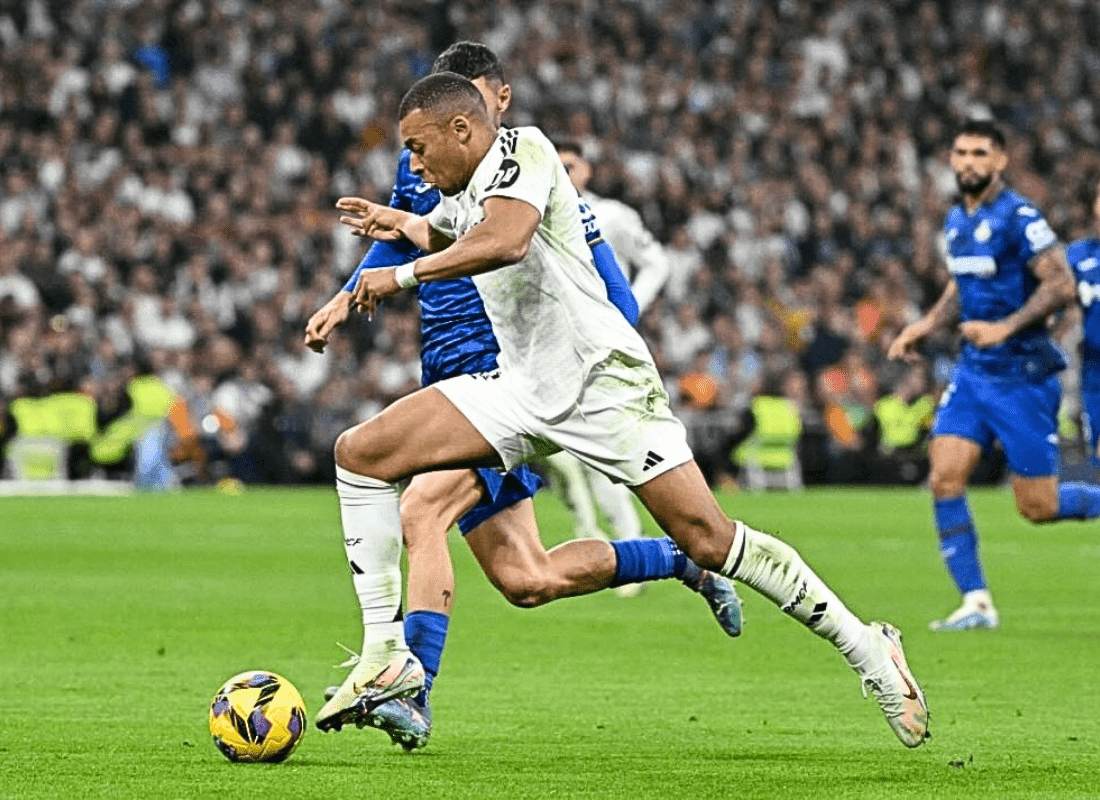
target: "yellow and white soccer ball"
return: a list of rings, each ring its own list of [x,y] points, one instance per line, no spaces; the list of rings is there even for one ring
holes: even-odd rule
[[[231,762],[282,762],[293,752],[304,734],[306,726],[306,709],[299,692],[288,680],[273,672],[258,670],[241,673],[229,679],[216,694],[210,706],[209,727],[215,745]]]

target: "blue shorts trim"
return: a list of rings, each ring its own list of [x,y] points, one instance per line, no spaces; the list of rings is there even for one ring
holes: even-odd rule
[[[1019,476],[1029,478],[1057,475],[1059,463],[1059,448],[1057,415],[1061,397],[1061,384],[1057,374],[1037,381],[990,377],[957,366],[941,399],[932,432],[934,436],[951,435],[969,439],[987,450],[997,439],[1004,450],[1009,468]]]
[[[543,480],[528,465],[519,465],[505,474],[498,470],[484,468],[476,470],[485,488],[485,494],[482,500],[458,520],[458,526],[461,533],[465,535],[488,519],[507,508],[533,496],[543,485]]]

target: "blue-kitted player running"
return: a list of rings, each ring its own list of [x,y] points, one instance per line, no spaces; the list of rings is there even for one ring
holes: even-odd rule
[[[933,309],[901,332],[888,351],[891,358],[916,358],[916,345],[934,329],[959,322],[961,353],[937,411],[929,453],[935,521],[943,559],[963,599],[960,607],[944,619],[930,623],[934,630],[997,628],[999,621],[978,555],[977,535],[964,492],[983,450],[999,440],[1013,474],[1012,487],[1020,515],[1035,523],[1100,516],[1100,489],[1081,483],[1059,483],[1057,417],[1062,393],[1058,374],[1067,364],[1047,329],[1047,318],[1073,299],[1073,279],[1063,248],[1038,208],[1003,184],[1002,174],[1008,161],[1003,133],[991,121],[971,120],[954,137],[950,160],[962,198],[946,217],[945,233],[951,279]]]
[[[556,599],[634,582],[676,577],[703,596],[723,629],[732,637],[740,634],[741,609],[731,581],[692,564],[668,537],[625,541],[575,540],[546,551],[539,536],[530,499],[541,484],[537,475],[524,465],[506,473],[492,469],[438,471],[416,476],[401,496],[401,529],[408,553],[408,611],[403,622],[404,639],[424,669],[425,689],[413,698],[392,700],[374,708],[356,689],[374,675],[359,675],[356,662],[343,685],[330,691],[328,702],[318,715],[319,728],[338,728],[347,723],[377,727],[409,750],[427,743],[432,723],[427,696],[439,667],[447,632],[454,580],[445,534],[456,522],[486,575],[511,603],[530,608]],[[421,283],[417,288],[421,314],[423,385],[461,374],[492,373],[500,349],[472,279]],[[306,345],[322,351],[331,332],[350,316],[352,292],[363,270],[410,263],[423,254],[405,241],[374,243],[344,288],[307,324]],[[460,41],[438,57],[432,71],[453,71],[473,81],[497,122],[510,103],[511,91],[495,54],[483,45]],[[344,540],[365,625],[399,619],[400,611],[377,602],[381,585],[393,575],[372,571],[370,554],[354,536]],[[594,217],[581,203],[594,268],[606,284],[607,296],[633,325],[637,321],[638,307],[610,248],[602,241]],[[424,215],[440,202],[440,193],[409,170],[409,150],[401,153],[390,206]]]
[[[1067,259],[1075,277],[1078,303],[1082,311],[1083,333],[1080,350],[1080,394],[1085,441],[1090,465],[1095,469],[1100,468],[1100,237],[1094,236],[1075,241],[1066,248]],[[1097,185],[1092,207],[1095,223],[1100,227],[1100,185]]]

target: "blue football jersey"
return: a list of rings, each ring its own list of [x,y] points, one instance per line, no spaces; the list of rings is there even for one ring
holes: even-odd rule
[[[425,386],[454,375],[488,371],[495,368],[499,347],[479,294],[471,278],[427,282],[416,286],[420,306],[422,379]],[[410,168],[410,152],[405,148],[400,156],[389,206],[425,216],[441,201],[437,188],[423,182]],[[407,241],[401,240],[396,242],[375,242],[359,266],[366,269],[393,266],[410,262],[426,254]],[[353,290],[359,273],[358,268],[344,289]]]
[[[971,216],[960,203],[951,209],[945,221],[945,235],[948,253],[948,267],[958,286],[961,321],[997,321],[1020,309],[1039,284],[1027,264],[1037,254],[1056,244],[1057,238],[1045,219],[1032,203],[1006,187],[992,202],[981,205]],[[1066,364],[1061,352],[1051,339],[1043,322],[1039,321],[997,346],[981,349],[966,341],[962,344],[961,363],[992,375],[1041,378],[1063,369]]]
[[[1075,277],[1078,301],[1083,313],[1083,337],[1081,346],[1082,364],[1082,385],[1093,390],[1100,390],[1100,239],[1090,238],[1074,242],[1067,247],[1066,255]]]

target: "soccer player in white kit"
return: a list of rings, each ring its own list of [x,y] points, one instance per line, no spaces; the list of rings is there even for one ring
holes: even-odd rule
[[[630,283],[641,314],[651,305],[670,276],[670,264],[663,249],[646,227],[637,211],[617,200],[603,198],[586,191],[592,173],[591,166],[583,157],[579,144],[571,141],[557,141],[555,148],[572,183],[600,223],[600,234],[616,254],[616,259]],[[586,538],[603,534],[597,523],[596,504],[604,513],[617,540],[635,539],[642,535],[642,525],[627,487],[610,481],[605,475],[563,450],[545,460],[559,480],[566,503],[574,517],[575,538]],[[644,587],[639,582],[618,587],[617,592],[625,596],[635,595]]]
[[[410,168],[441,191],[445,198],[426,218],[362,200],[343,209],[356,215],[359,231],[379,240],[408,239],[430,254],[400,267],[363,272],[355,291],[355,302],[369,312],[382,299],[424,281],[473,276],[501,348],[496,371],[447,379],[399,400],[373,418],[343,433],[334,447],[338,476],[347,489],[340,497],[344,536],[363,536],[373,544],[370,562],[357,557],[359,568],[378,577],[372,588],[358,583],[361,607],[393,608],[396,621],[371,624],[366,632],[363,655],[349,676],[356,695],[336,708],[331,702],[318,714],[317,725],[324,730],[357,721],[379,703],[419,691],[424,670],[407,648],[399,620],[401,527],[396,482],[421,472],[458,467],[513,464],[565,450],[632,489],[656,520],[694,562],[747,584],[837,648],[877,700],[891,728],[906,747],[917,747],[927,737],[928,713],[923,694],[907,666],[898,630],[883,622],[862,623],[791,548],[772,536],[724,516],[693,459],[682,424],[672,415],[662,383],[644,342],[609,301],[588,255],[575,192],[551,143],[537,128],[495,129],[476,86],[454,73],[436,73],[417,82],[404,97],[399,111],[401,138],[411,153]]]

